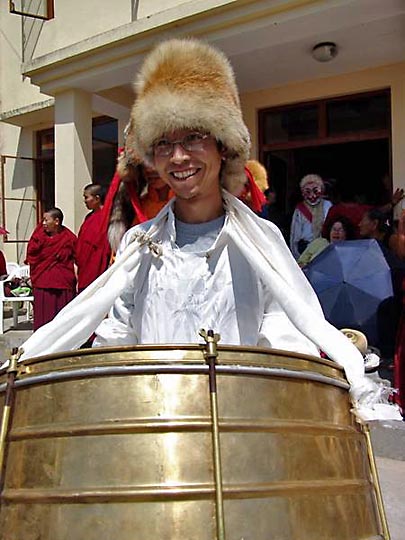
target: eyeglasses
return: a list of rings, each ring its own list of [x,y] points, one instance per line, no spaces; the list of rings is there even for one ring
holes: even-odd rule
[[[202,134],[198,132],[194,132],[187,135],[182,139],[173,141],[170,141],[166,139],[162,139],[153,144],[152,149],[155,157],[167,157],[172,155],[174,151],[175,145],[179,144],[187,152],[196,152],[204,150],[205,146],[205,142],[211,138],[211,136],[207,134]]]

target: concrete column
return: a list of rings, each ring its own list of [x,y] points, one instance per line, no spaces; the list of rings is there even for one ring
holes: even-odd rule
[[[405,188],[405,154],[404,150],[405,132],[405,73],[402,77],[394,81],[391,87],[391,111],[392,133],[392,166],[393,188]],[[398,218],[402,209],[405,209],[405,198],[394,208],[394,218]]]
[[[92,181],[92,116],[91,95],[81,90],[69,90],[55,96],[55,194],[56,206],[61,208],[65,216],[65,225],[75,232],[79,229],[86,211],[83,203],[82,194],[83,187]]]
[[[128,123],[128,118],[123,119],[119,118],[118,121],[118,148],[123,147],[124,143],[124,132],[126,127]]]

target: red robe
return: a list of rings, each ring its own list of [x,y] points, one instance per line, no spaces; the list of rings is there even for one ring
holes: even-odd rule
[[[0,276],[2,276],[7,275],[7,271],[6,262],[4,255],[2,251],[0,251]]]
[[[111,254],[106,232],[103,228],[104,214],[101,209],[87,215],[79,231],[76,254],[76,262],[78,269],[78,288],[79,292],[85,288],[107,269]]]
[[[52,320],[59,311],[75,296],[76,280],[74,269],[74,264],[77,238],[68,228],[62,227],[61,231],[53,236],[46,234],[41,223],[35,230],[28,243],[26,261],[30,266],[30,274],[33,287],[34,305],[34,330]]]
[[[140,202],[143,213],[148,219],[154,218],[159,212],[167,203],[174,195],[174,191],[168,189],[167,196],[164,200],[160,199],[158,190],[150,186],[149,185],[147,194],[141,198]]]
[[[402,414],[405,415],[405,278],[402,285],[403,289],[403,300],[402,313],[397,334],[395,354],[394,359],[394,387],[399,391],[395,396],[395,400],[399,405],[402,411]]]
[[[352,224],[355,230],[356,238],[360,238],[359,229],[359,224],[362,218],[365,213],[375,207],[369,205],[352,202],[341,202],[331,207],[329,210],[323,225],[322,231],[322,235],[326,237],[329,224],[337,218],[340,217],[344,217],[349,220]]]

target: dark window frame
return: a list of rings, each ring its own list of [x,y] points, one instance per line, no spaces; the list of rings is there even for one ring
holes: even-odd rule
[[[14,0],[9,0],[9,13],[19,15],[36,19],[45,20],[49,20],[54,18],[54,0],[44,0],[46,3],[46,15],[40,15],[26,11],[26,12],[16,9]]]
[[[284,150],[312,146],[332,144],[338,144],[346,142],[386,138],[390,138],[391,134],[391,121],[386,129],[358,130],[348,133],[336,135],[328,135],[327,109],[327,105],[339,101],[354,101],[360,98],[364,98],[382,95],[386,95],[390,102],[390,88],[383,88],[383,89],[370,92],[366,92],[295,103],[265,108],[258,111],[258,130],[259,152],[260,160],[263,160],[264,153],[273,150]],[[269,113],[280,112],[301,107],[309,107],[314,105],[318,107],[318,133],[317,137],[291,141],[269,143],[265,143],[265,116]]]

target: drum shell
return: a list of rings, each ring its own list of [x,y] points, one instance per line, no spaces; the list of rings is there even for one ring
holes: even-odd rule
[[[173,347],[154,346],[77,352],[27,361],[21,367],[16,387],[11,427],[8,438],[3,490],[1,494],[0,531],[2,539],[47,540],[106,540],[117,536],[120,540],[181,539],[209,540],[216,538],[211,422],[207,369],[199,346]],[[342,371],[329,361],[277,351],[252,348],[219,347],[217,380],[226,538],[234,540],[297,540],[368,540],[382,538],[364,437],[351,414],[346,383]]]

